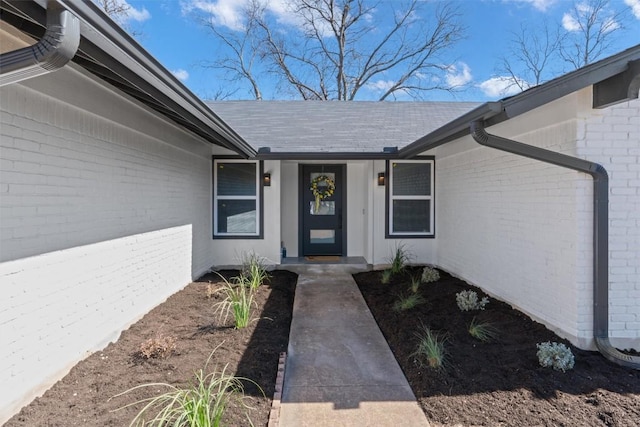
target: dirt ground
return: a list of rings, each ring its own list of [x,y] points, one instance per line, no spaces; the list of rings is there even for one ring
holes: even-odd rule
[[[396,276],[389,284],[384,285],[380,282],[381,272],[364,272],[354,276],[368,304],[429,420],[436,426],[622,426],[637,427],[640,423],[640,371],[621,367],[608,361],[598,353],[571,348],[575,358],[575,368],[565,373],[540,366],[536,354],[536,343],[555,341],[570,344],[506,304],[491,298],[484,311],[462,312],[457,307],[455,294],[470,288],[483,296],[481,291],[445,273],[438,282],[420,285],[419,291],[427,302],[408,311],[398,312],[391,309],[399,294],[408,292],[411,275],[420,275],[421,269],[412,269],[401,277]],[[429,368],[421,368],[411,354],[416,350],[417,334],[421,323],[447,337],[446,349],[447,355],[445,369],[439,372]],[[492,322],[499,332],[497,342],[483,343],[469,336],[467,328],[473,317]]]
[[[380,284],[380,272],[359,273],[354,276],[432,426],[640,426],[640,371],[622,368],[608,361],[596,352],[585,352],[572,347],[575,358],[575,368],[565,373],[539,366],[536,355],[536,343],[547,341],[565,342],[544,327],[503,303],[491,298],[485,310],[480,312],[461,312],[456,305],[455,294],[466,289],[478,290],[442,272],[440,281],[419,287],[427,303],[405,312],[396,312],[391,308],[399,293],[406,292],[411,274],[419,274],[421,269],[415,268],[402,277],[396,277],[387,285]],[[266,426],[273,394],[279,353],[286,350],[296,278],[295,274],[276,270],[269,285],[262,288],[257,297],[258,309],[255,316],[261,318],[242,331],[233,329],[230,321],[223,325],[216,321],[213,306],[217,300],[206,296],[210,279],[216,288],[217,276],[205,276],[171,297],[122,334],[119,340],[76,365],[68,375],[11,419],[5,426],[127,426],[136,412],[132,409],[113,412],[118,407],[150,394],[137,393],[127,398],[109,399],[114,395],[142,383],[163,382],[182,384],[189,382],[194,372],[203,367],[212,350],[219,345],[209,365],[221,368],[228,363],[230,372],[256,381],[266,393],[263,397],[255,387],[248,386],[247,392],[253,409],[247,413],[255,426]],[[421,323],[447,336],[447,367],[441,372],[419,367],[411,353],[415,351],[416,333]],[[143,360],[139,355],[140,346],[146,339],[171,335],[177,339],[177,351],[166,359]],[[495,343],[482,343],[469,336],[467,326],[474,316],[491,321],[501,334]],[[249,426],[243,408],[233,407],[227,412],[226,426]],[[237,272],[224,272],[229,277]]]
[[[275,384],[279,354],[286,351],[297,275],[284,271],[273,271],[269,284],[261,287],[256,296],[257,307],[253,317],[260,318],[244,329],[234,330],[231,317],[226,324],[220,324],[214,314],[214,303],[220,299],[208,296],[209,280],[214,283],[210,290],[218,289],[219,277],[210,273],[172,296],[123,333],[117,341],[79,363],[59,382],[6,423],[6,427],[26,426],[30,427],[49,426],[63,427],[76,426],[128,426],[138,410],[130,409],[113,412],[117,408],[138,399],[151,396],[155,390],[137,392],[122,398],[110,399],[115,395],[135,386],[145,383],[165,382],[175,384],[187,384],[195,372],[203,367],[214,348],[218,347],[208,366],[220,370],[228,363],[228,371],[238,376],[249,378],[259,384],[264,392],[264,397],[255,386],[247,384],[246,394],[250,399],[246,402],[254,408],[247,413],[255,426],[267,426]],[[148,339],[168,336],[176,338],[176,351],[168,357],[144,360],[139,353],[141,344]],[[233,406],[226,412],[226,426],[249,426],[243,407]],[[238,272],[223,272],[228,278]]]

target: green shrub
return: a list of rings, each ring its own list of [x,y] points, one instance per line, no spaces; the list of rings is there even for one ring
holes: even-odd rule
[[[423,283],[429,283],[437,281],[440,279],[440,275],[438,270],[434,268],[427,266],[425,266],[422,272],[422,274],[421,279]]]
[[[544,367],[551,367],[555,370],[560,370],[564,372],[573,368],[575,361],[574,356],[569,348],[565,344],[554,342],[545,342],[537,345],[538,350],[537,355],[540,365]]]
[[[468,330],[471,336],[481,341],[486,342],[492,341],[496,339],[498,334],[498,330],[491,323],[487,322],[478,322],[474,317],[471,322]]]
[[[244,253],[242,257],[242,265],[241,276],[247,279],[242,282],[248,282],[251,289],[255,290],[265,282],[269,277],[266,267],[265,259],[254,252]]]
[[[479,300],[476,291],[466,290],[456,294],[456,301],[458,306],[461,311],[484,310],[484,307],[489,303],[489,299],[486,296]]]
[[[425,302],[424,298],[420,294],[414,293],[410,294],[405,296],[400,296],[398,300],[397,299],[393,305],[393,311],[405,311],[413,308]]]
[[[247,379],[236,377],[227,373],[227,364],[220,372],[216,370],[205,374],[211,355],[203,368],[195,372],[195,382],[183,388],[166,383],[150,383],[137,386],[115,396],[117,398],[142,389],[163,389],[167,391],[156,396],[138,400],[121,407],[115,410],[144,405],[131,422],[129,426],[165,427],[163,426],[216,427],[222,426],[225,410],[231,402],[235,401],[246,409],[251,409],[246,403],[242,381],[254,382]],[[247,414],[248,424],[252,423]]]
[[[412,255],[408,252],[403,244],[400,244],[396,246],[393,254],[390,261],[392,266],[390,268],[393,275],[401,273],[412,259]]]
[[[218,292],[224,293],[224,298],[221,302],[217,303],[215,311],[224,322],[226,322],[230,313],[233,315],[235,328],[240,329],[246,327],[251,320],[251,316],[252,308],[255,304],[253,300],[254,296],[254,292],[250,285],[247,278],[243,276],[235,279],[233,284],[220,275],[224,282],[223,286]]]
[[[433,369],[439,370],[444,368],[446,361],[445,345],[447,340],[446,336],[438,334],[432,331],[427,326],[422,325],[420,331],[416,334],[418,338],[418,345],[416,351],[411,356],[415,358],[416,362],[421,366],[427,366]]]
[[[388,269],[387,269],[383,271],[381,275],[381,279],[380,279],[382,284],[389,284],[392,276],[392,271]]]
[[[421,278],[417,276],[415,276],[411,278],[410,290],[414,293],[417,293],[419,289],[419,287],[421,283]]]

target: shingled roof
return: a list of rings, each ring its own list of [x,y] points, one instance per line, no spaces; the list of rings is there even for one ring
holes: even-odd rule
[[[267,147],[274,153],[381,153],[385,147],[395,147],[399,149],[477,107],[481,103],[459,102],[413,102],[309,101],[214,101],[206,104],[255,149]]]

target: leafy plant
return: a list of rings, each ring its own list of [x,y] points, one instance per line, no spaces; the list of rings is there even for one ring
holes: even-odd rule
[[[419,333],[416,333],[418,340],[418,345],[416,351],[411,356],[422,366],[426,365],[427,366],[434,369],[443,369],[446,362],[446,357],[445,346],[447,339],[445,335],[441,335],[434,332],[423,324]]]
[[[412,259],[412,255],[408,252],[403,244],[400,244],[395,247],[395,249],[391,259],[391,265],[390,269],[393,275],[401,273]]]
[[[466,290],[456,294],[456,301],[458,306],[461,311],[484,310],[484,308],[489,302],[488,297],[483,297],[480,301],[476,292],[471,290]]]
[[[269,277],[269,275],[266,268],[265,259],[252,251],[243,255],[242,260],[242,265],[241,276],[246,278],[250,288],[254,291],[265,282]]]
[[[471,336],[481,341],[486,342],[492,341],[496,339],[498,334],[498,330],[489,322],[482,322],[476,321],[476,318],[474,317],[471,322],[468,330]]]
[[[119,410],[135,406],[144,405],[131,422],[129,426],[138,426],[161,427],[166,426],[215,427],[222,426],[223,418],[225,410],[232,401],[236,401],[246,409],[251,409],[245,402],[243,381],[248,381],[256,385],[262,391],[256,383],[245,378],[236,377],[227,373],[228,364],[220,372],[215,369],[211,372],[206,373],[213,351],[202,369],[198,370],[195,374],[195,381],[183,388],[166,383],[150,383],[137,386],[118,394],[114,398],[123,396],[141,389],[166,389],[167,391],[156,396],[138,400],[115,410]],[[247,414],[247,420],[251,423]]]
[[[537,355],[540,365],[544,367],[551,367],[555,370],[560,370],[564,372],[573,368],[574,367],[575,359],[570,349],[565,344],[554,342],[544,342],[537,345],[538,350]]]
[[[410,290],[414,293],[417,293],[419,289],[419,287],[421,283],[421,278],[417,276],[415,276],[411,278]]]
[[[425,302],[425,300],[420,294],[414,293],[410,293],[412,294],[400,296],[398,300],[394,302],[393,309],[395,311],[405,311],[413,308]]]
[[[224,299],[216,304],[216,308],[215,312],[219,314],[219,318],[224,318],[223,322],[226,322],[230,313],[233,313],[235,328],[240,329],[248,326],[251,319],[252,306],[256,304],[253,302],[254,293],[247,278],[241,275],[238,279],[236,277],[233,284],[220,275],[224,283],[223,287],[218,291],[224,293]]]
[[[387,269],[382,272],[381,279],[380,279],[382,284],[389,284],[392,276],[392,271],[388,269]]]
[[[429,283],[437,281],[440,279],[440,275],[438,270],[434,268],[429,266],[425,266],[422,272],[421,279],[423,283]]]
[[[176,337],[160,335],[149,339],[140,344],[139,351],[140,355],[145,359],[158,358],[164,358],[169,356],[176,350]]]

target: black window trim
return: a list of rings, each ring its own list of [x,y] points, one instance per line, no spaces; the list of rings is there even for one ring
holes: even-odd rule
[[[386,179],[385,192],[385,239],[432,239],[436,237],[436,210],[435,206],[436,200],[435,194],[436,184],[436,170],[435,172],[436,165],[435,156],[416,156],[409,159],[403,160],[396,159],[392,160],[387,159],[385,163],[385,175]],[[390,212],[391,208],[390,204],[391,190],[391,162],[411,162],[413,161],[431,161],[432,167],[431,174],[433,193],[431,196],[431,212],[433,220],[433,230],[428,234],[390,234]]]
[[[212,219],[212,238],[216,240],[264,240],[264,183],[262,178],[264,173],[264,161],[260,160],[254,160],[246,159],[240,156],[230,155],[216,155],[212,157],[212,173],[211,177],[212,181],[211,195],[212,199],[212,209],[211,213]],[[257,222],[259,231],[256,235],[227,234],[222,235],[216,234],[217,226],[215,222],[217,208],[216,203],[215,190],[216,162],[225,160],[242,160],[248,163],[258,163],[258,169],[257,177],[259,190],[257,200],[259,206],[258,211],[258,217]]]

